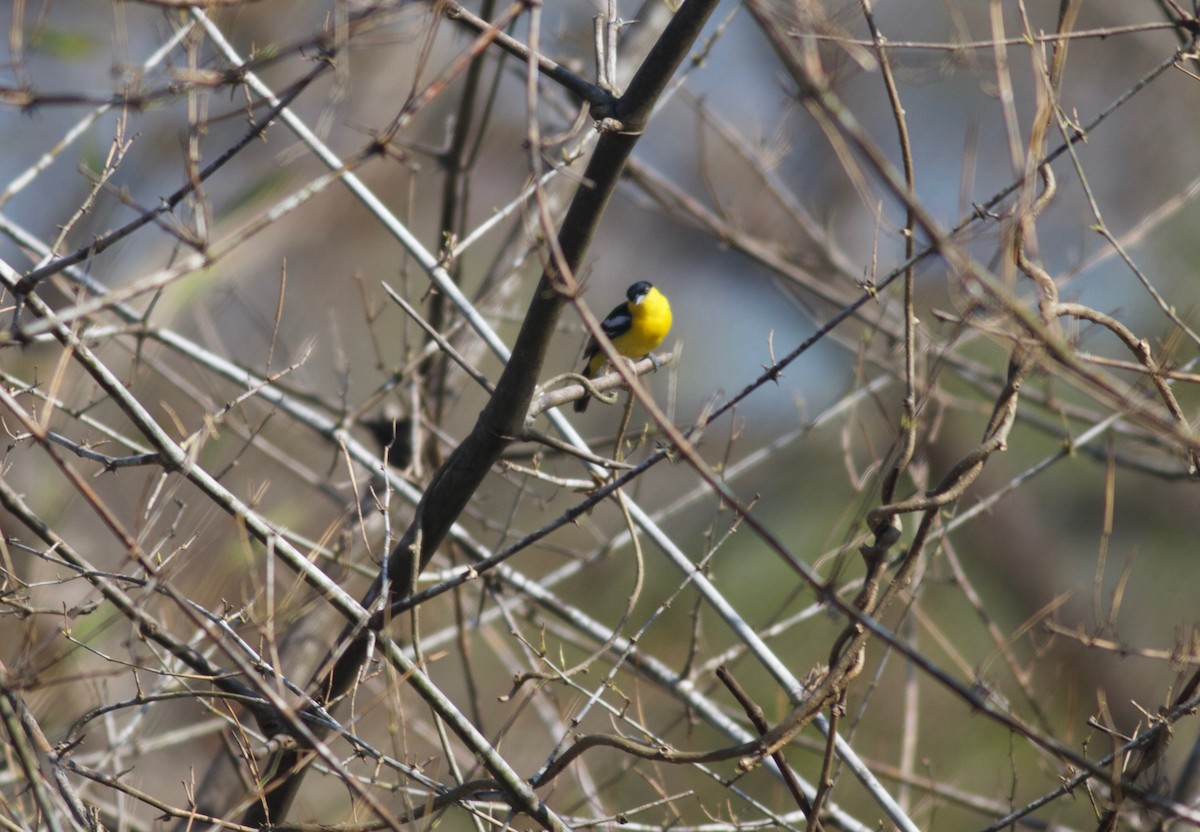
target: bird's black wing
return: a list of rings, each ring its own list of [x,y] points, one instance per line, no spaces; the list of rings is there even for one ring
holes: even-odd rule
[[[628,331],[632,324],[632,317],[628,303],[621,303],[616,306],[601,323],[601,328],[610,340]],[[600,352],[599,343],[593,338],[589,338],[584,357],[585,368],[594,356]]]
[[[611,339],[629,330],[633,322],[628,303],[623,303],[616,306],[601,323],[601,327],[607,336]]]

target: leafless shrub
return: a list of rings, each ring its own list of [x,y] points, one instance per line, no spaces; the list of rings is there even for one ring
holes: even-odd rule
[[[0,806],[7,829],[375,829],[401,826],[728,829],[1162,829],[1198,825],[1194,712],[1200,700],[1193,556],[1197,469],[1194,256],[1197,9],[1173,2],[813,3],[494,4],[147,0],[139,3],[12,3],[0,104],[0,279],[4,280],[0,409],[8,438],[1,473],[0,729],[6,740]],[[656,361],[618,362],[591,390],[616,402],[572,423],[579,347],[631,281],[650,279],[672,298],[676,326]]]

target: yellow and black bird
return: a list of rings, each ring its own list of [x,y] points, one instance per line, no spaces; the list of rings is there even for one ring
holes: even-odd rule
[[[662,342],[670,330],[672,319],[670,305],[666,297],[648,281],[639,281],[630,286],[626,293],[627,301],[616,306],[601,323],[601,328],[622,356],[635,359],[645,357]],[[589,340],[585,355],[585,362],[582,374],[590,379],[597,376],[608,359],[594,338]],[[574,403],[574,411],[585,412],[591,397],[586,395]]]

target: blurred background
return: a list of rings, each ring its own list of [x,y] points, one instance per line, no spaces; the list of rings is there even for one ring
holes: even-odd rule
[[[25,3],[9,6],[0,100],[0,258],[17,277],[77,253],[35,288],[193,460],[357,598],[412,517],[412,499],[475,422],[488,394],[439,352],[383,286],[403,297],[493,382],[501,363],[426,275],[437,260],[509,346],[548,256],[530,185],[537,180],[556,223],[577,187],[596,133],[581,103],[545,76],[529,100],[525,64],[426,2]],[[1058,321],[1075,364],[1046,357],[1025,384],[1013,432],[962,497],[944,506],[912,580],[880,618],[914,652],[981,697],[989,713],[875,638],[848,695],[841,732],[919,829],[982,829],[1059,786],[1075,765],[1058,748],[1098,761],[1173,705],[1196,664],[1195,492],[1182,437],[1195,420],[1197,206],[1200,79],[1185,8],[1149,0],[1079,3],[1057,91],[1046,80],[1059,4],[888,1],[769,4],[770,26],[827,85],[903,182],[901,144],[866,12],[885,39],[911,147],[915,203],[1006,292],[1000,304],[915,229],[916,456],[900,478],[897,500],[933,489],[982,439],[1016,339],[1030,337],[1011,309],[1038,314],[1039,290],[1014,262],[1015,230],[1025,221],[1024,251],[1052,277],[1060,297],[1121,323],[1169,371],[1181,420],[1113,329],[1071,316]],[[644,380],[676,425],[686,429],[753,383],[757,389],[698,434],[699,453],[789,554],[851,599],[864,572],[858,553],[904,421],[903,280],[882,283],[905,263],[905,207],[859,150],[820,113],[764,30],[763,6],[720,2],[638,144],[581,273],[587,306],[602,317],[636,280],[650,280],[672,300],[671,364]],[[789,712],[786,693],[687,581],[609,500],[512,557],[508,572],[437,597],[394,628],[408,645],[418,633],[431,677],[525,777],[578,732],[615,732],[691,750],[734,744],[680,694],[693,688],[733,721],[746,719],[712,672],[725,662],[775,724]],[[342,626],[335,613],[213,498],[170,466],[110,464],[152,447],[121,407],[11,290],[3,307],[4,481],[45,523],[179,637],[220,662],[221,650],[155,582],[220,616],[302,687]],[[18,692],[51,743],[80,740],[76,758],[176,807],[215,760],[245,742],[236,707],[189,697],[143,704],[136,694],[201,690],[16,516],[0,511],[5,544],[0,649],[6,690]],[[799,679],[820,668],[847,622],[679,458],[652,466],[626,489]],[[805,827],[795,801],[770,771],[648,763],[605,749],[589,751],[541,797],[580,824],[618,817],[653,828]],[[543,444],[516,443],[475,496],[422,587],[558,518],[584,498],[590,477],[577,460]],[[373,746],[448,785],[468,779],[474,762],[390,669],[377,665],[342,716]],[[593,22],[609,5],[570,2],[515,15],[511,36],[594,81]],[[1087,829],[1114,806],[1131,829],[1182,816],[1096,780],[1020,820],[1033,827]],[[405,244],[280,120],[246,79],[251,71],[357,176],[425,253]],[[1138,786],[1187,807],[1195,718],[1184,718]],[[674,12],[668,3],[620,4],[619,83],[625,84]],[[312,773],[290,819],[333,823],[374,817],[336,775]],[[78,774],[74,785],[112,829],[166,826],[160,806]],[[873,828],[895,822],[839,763],[825,828]],[[398,814],[422,804],[421,784],[340,746],[336,754]],[[1030,131],[1045,100],[1053,105],[1044,153],[1087,130],[1052,162],[1057,190],[1038,214]],[[397,414],[417,453],[389,469],[413,491],[384,484],[382,454],[365,423]],[[568,305],[542,381],[578,369],[586,333]],[[0,785],[13,828],[36,826],[27,777],[9,758]],[[612,456],[622,407],[593,406],[574,422],[599,454]],[[637,463],[662,437],[638,407],[620,452]],[[804,778],[818,779],[824,742],[811,728],[787,752]],[[105,515],[108,511],[161,571],[152,581]],[[677,675],[659,679],[617,637]],[[812,337],[775,382],[763,372]],[[467,7],[489,21],[514,11],[490,2]],[[457,808],[441,820],[462,829],[483,822]],[[67,441],[40,444],[31,423]],[[902,547],[917,523],[905,515]]]

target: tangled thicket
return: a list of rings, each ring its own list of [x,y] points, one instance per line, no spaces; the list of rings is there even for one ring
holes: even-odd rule
[[[7,829],[371,829],[454,824],[452,828],[810,829],[1163,829],[1200,825],[1199,654],[1191,563],[1198,463],[1194,202],[1200,84],[1197,8],[1176,2],[878,2],[549,4],[143,0],[132,4],[13,3],[0,94],[0,413],[8,437],[0,470],[0,734],[0,814]],[[631,281],[649,278],[672,299],[677,325],[655,361],[617,362],[590,390],[606,403],[577,418],[579,347]]]

